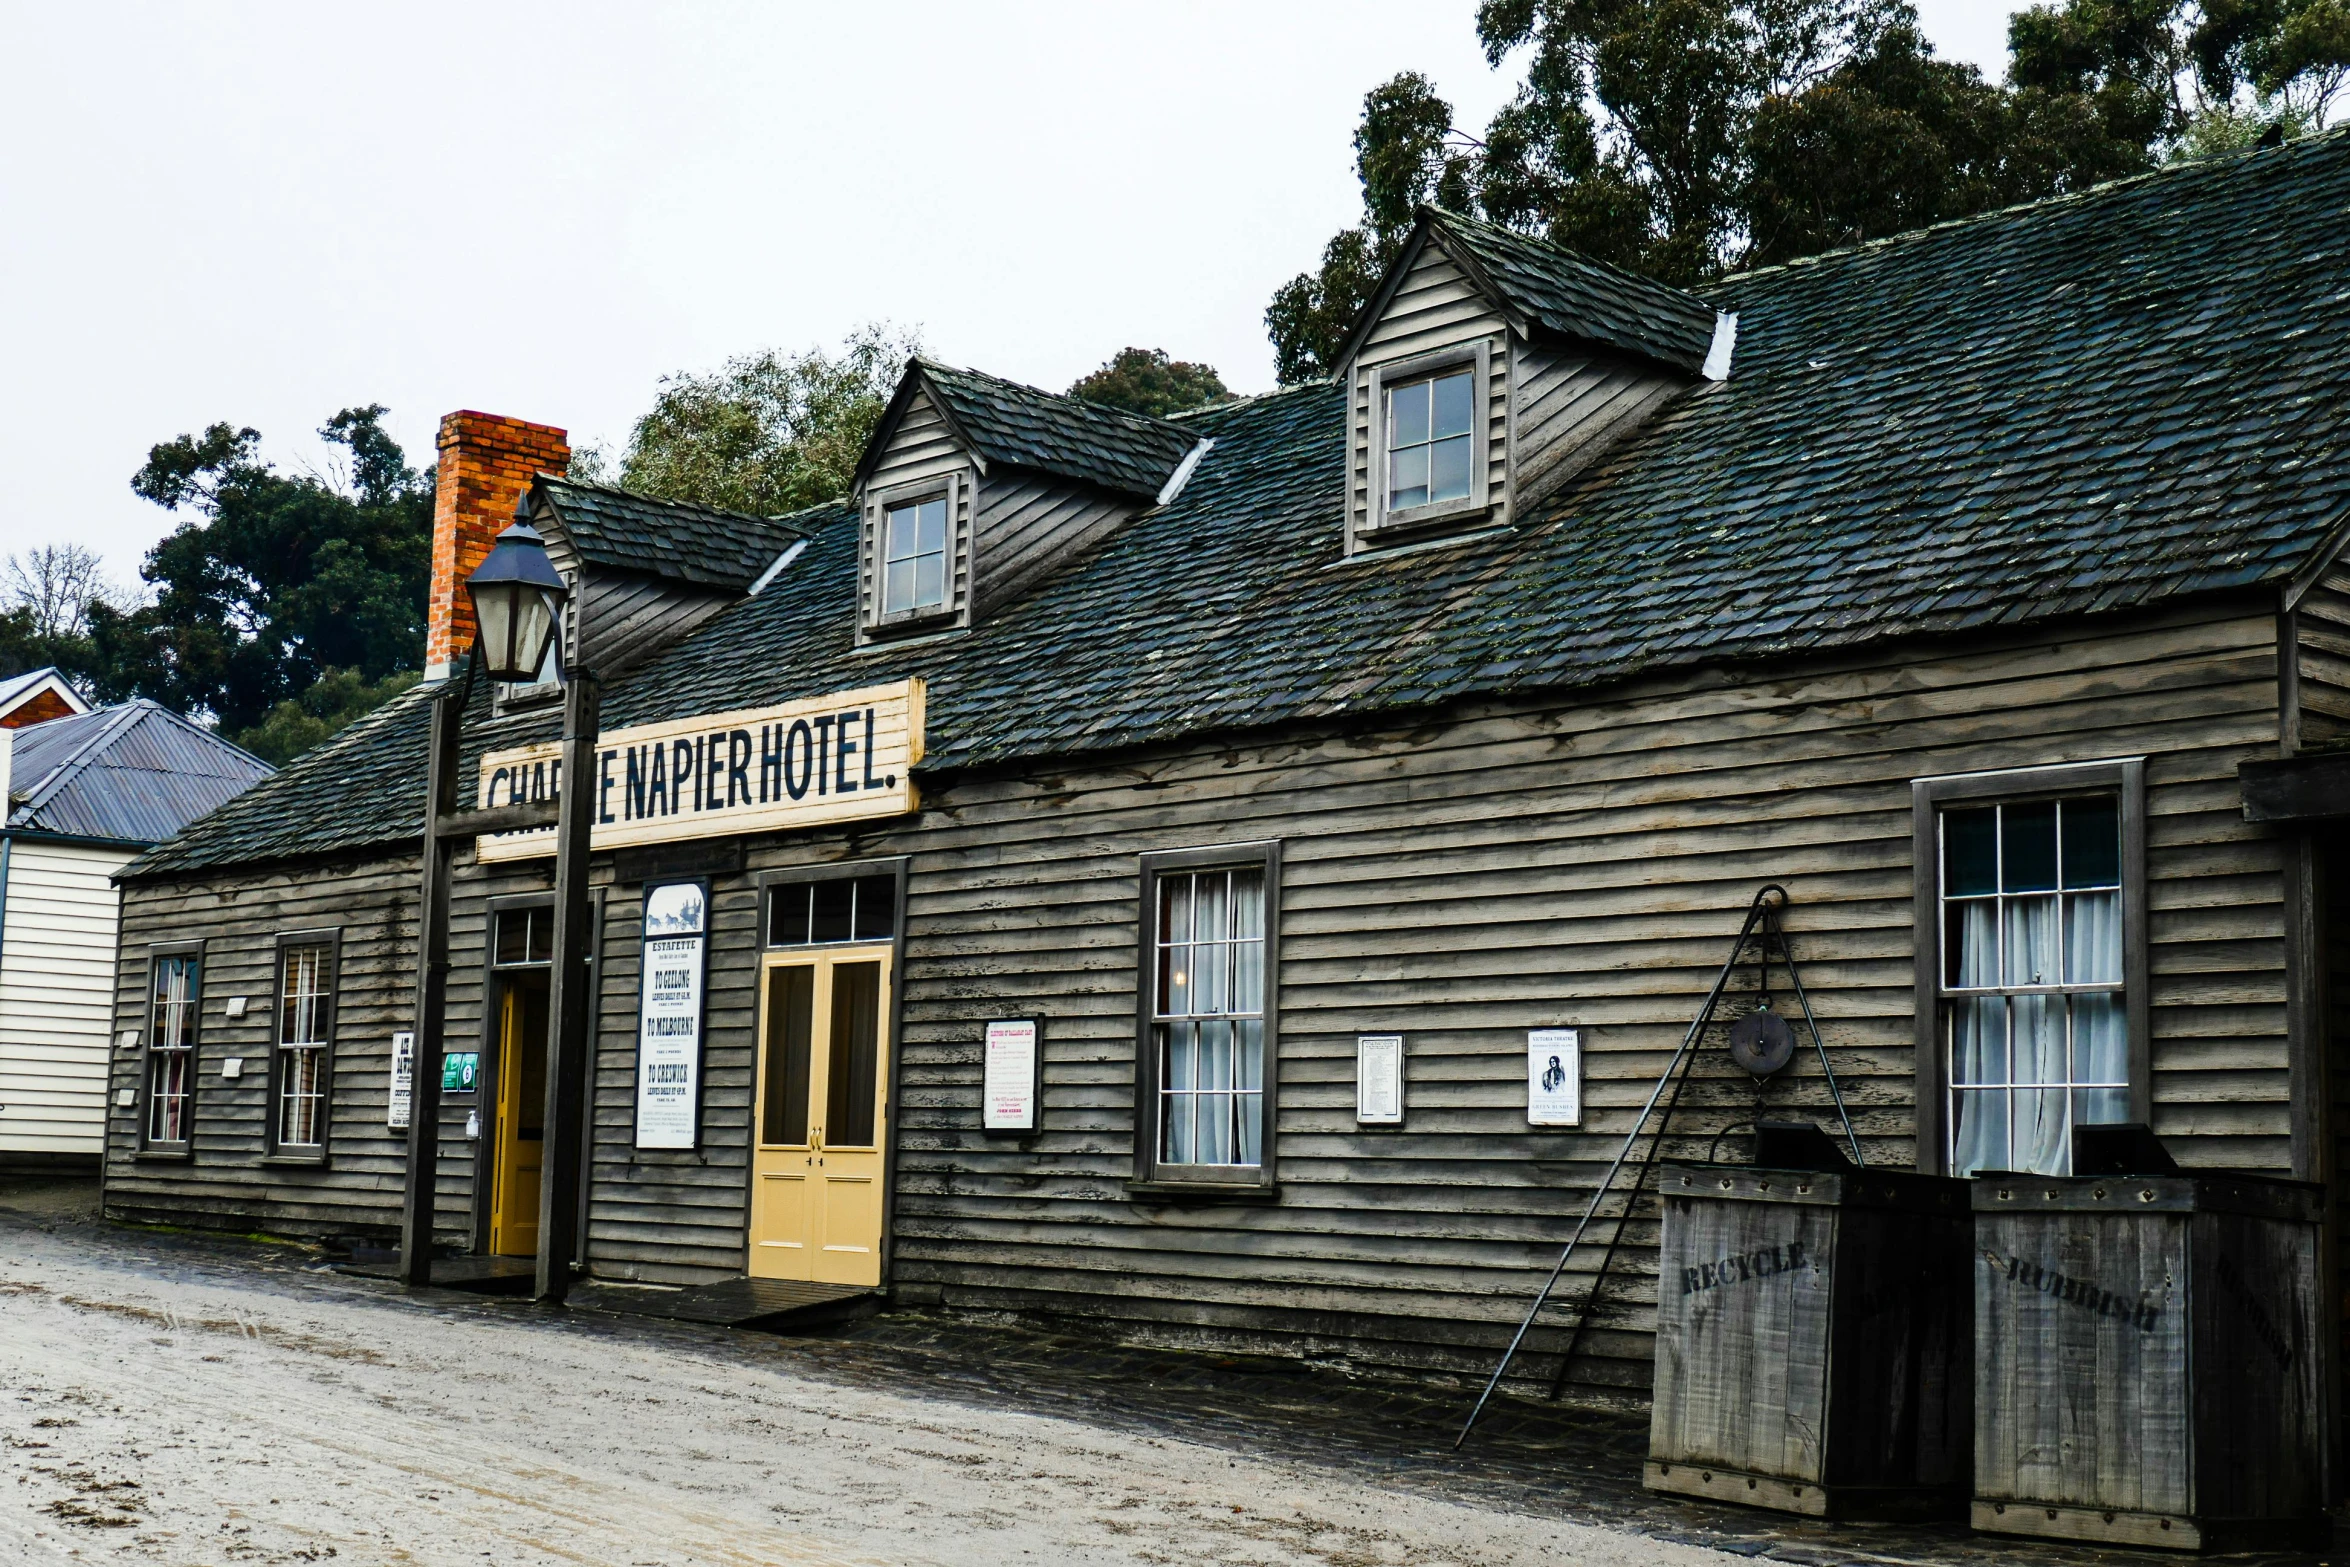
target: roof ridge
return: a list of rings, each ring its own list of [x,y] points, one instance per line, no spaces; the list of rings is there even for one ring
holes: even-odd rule
[[[1708,290],[1888,250],[1962,228],[2018,219],[2029,214],[2102,199],[2121,190],[2172,177],[2219,174],[2223,168],[2266,156],[2307,155],[2318,142],[2350,138],[2350,119],[2343,124],[2310,133],[2275,146],[2239,148],[2161,163],[2150,169],[2097,182],[2082,188],[1986,209],[1768,265],[1724,273],[1700,286]]]
[[[1171,425],[1168,419],[1136,413],[1089,401],[1067,393],[1056,393],[1028,384],[969,367],[950,365],[923,355],[916,355],[923,368],[969,377],[1045,398],[1072,409],[1133,426],[1137,433],[1165,434]]]
[[[1431,203],[1422,203],[1423,208],[1440,222],[1458,223],[1494,236],[1504,242],[1533,246],[1553,256],[1593,270],[1630,285],[1665,292],[1710,308],[1710,302],[1692,290],[1587,254],[1542,235],[1525,233],[1467,214]]]
[[[547,474],[538,476],[539,483],[621,497],[632,502],[703,513],[709,515],[762,524],[773,523],[793,514],[761,515],[690,501],[658,496],[620,486]]]

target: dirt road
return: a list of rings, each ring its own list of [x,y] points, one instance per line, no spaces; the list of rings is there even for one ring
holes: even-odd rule
[[[732,1352],[726,1338],[567,1320],[515,1303],[404,1299],[370,1283],[312,1272],[201,1266],[166,1248],[17,1224],[0,1229],[0,1559],[10,1562],[593,1564],[630,1567],[936,1563],[1594,1564],[1724,1564],[1722,1553],[1379,1486],[1329,1467],[958,1399],[876,1387]]]

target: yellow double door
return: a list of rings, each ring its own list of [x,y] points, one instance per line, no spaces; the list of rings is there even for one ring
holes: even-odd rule
[[[769,958],[762,975],[761,1055],[756,1109],[748,1272],[754,1276],[874,1287],[879,1284],[884,1152],[887,1143],[888,1021],[891,987],[891,948],[883,946],[834,949]]]

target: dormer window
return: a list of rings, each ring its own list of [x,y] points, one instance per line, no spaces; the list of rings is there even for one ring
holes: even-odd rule
[[[1477,526],[1492,509],[1489,431],[1495,416],[1491,344],[1477,342],[1364,370],[1370,413],[1369,513],[1360,530],[1365,538],[1392,532],[1414,537],[1427,525]]]
[[[1388,510],[1392,513],[1436,504],[1465,502],[1471,493],[1474,374],[1466,368],[1392,387],[1387,391],[1388,463]]]
[[[947,496],[943,493],[889,507],[885,519],[883,615],[935,611],[947,603],[947,561],[948,551]]]

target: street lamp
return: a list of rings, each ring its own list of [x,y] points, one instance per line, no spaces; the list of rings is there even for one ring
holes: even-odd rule
[[[484,833],[545,824],[542,805],[460,811],[456,785],[461,761],[459,726],[477,671],[504,683],[533,683],[544,667],[570,593],[528,517],[535,485],[479,567],[465,580],[479,632],[463,678],[433,695],[428,766],[407,1187],[403,1208],[401,1277],[411,1285],[429,1284],[438,1158],[439,1083],[449,970],[449,890],[454,848]],[[587,1065],[595,984],[589,870],[590,787],[600,715],[600,683],[586,662],[585,601],[573,611],[573,658],[558,667],[564,699],[558,794],[548,1061],[536,1297],[560,1301],[568,1288],[581,1234]]]
[[[561,609],[569,591],[553,565],[539,533],[519,519],[499,535],[491,552],[465,581],[479,630],[476,646],[483,671],[492,679],[516,683],[535,682],[560,623]]]

